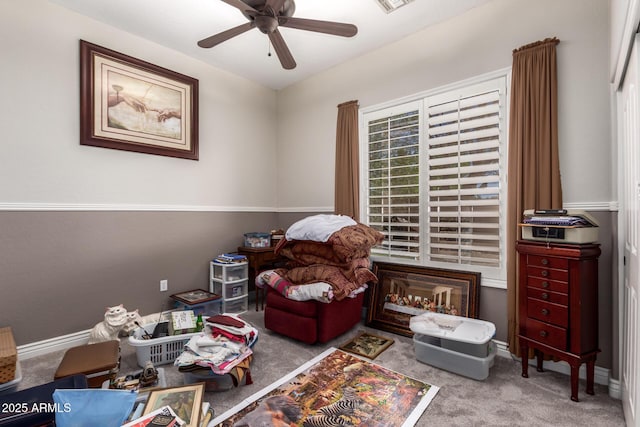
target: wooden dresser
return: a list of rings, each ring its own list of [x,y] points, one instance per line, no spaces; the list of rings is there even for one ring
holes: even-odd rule
[[[258,248],[242,246],[238,248],[237,253],[247,257],[249,270],[249,290],[255,290],[256,294],[256,312],[259,308],[264,309],[264,290],[255,286],[255,278],[258,273],[265,269],[274,268],[280,266],[286,262],[286,258],[275,254],[274,251],[275,247],[262,247]]]
[[[543,372],[543,355],[549,355],[569,363],[571,370],[571,400],[578,402],[579,369],[582,363],[586,363],[587,380],[586,394],[594,394],[594,373],[596,357],[599,351],[598,342],[598,258],[601,252],[599,244],[559,244],[519,240],[516,245],[519,256],[519,339],[522,356],[522,377],[528,377],[528,348],[535,349],[537,370]]]

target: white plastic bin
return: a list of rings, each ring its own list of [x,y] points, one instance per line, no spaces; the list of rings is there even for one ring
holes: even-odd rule
[[[410,318],[410,327],[414,333],[414,342],[416,354],[416,358],[420,361],[461,375],[480,380],[487,378],[489,369],[493,365],[496,349],[492,339],[495,335],[495,325],[491,322],[475,319],[432,312],[428,312]]]
[[[231,314],[242,314],[248,310],[248,298],[245,294],[245,296],[229,300],[224,302],[224,313]]]
[[[198,304],[188,304],[178,301],[175,302],[176,309],[181,310],[189,310],[193,311],[196,316],[199,315],[213,316],[222,313],[222,299],[218,299],[216,300],[208,301]]]
[[[192,336],[198,334],[198,332],[178,335],[174,335],[150,339],[142,339],[145,332],[142,328],[138,328],[134,332],[128,339],[130,345],[135,347],[136,351],[137,362],[140,367],[144,367],[147,361],[151,361],[155,365],[159,365],[173,363],[177,357],[182,354],[184,346]],[[144,329],[151,334],[157,324],[154,323],[149,325],[144,325]]]
[[[489,352],[486,357],[478,357],[452,350],[447,349],[442,347],[440,338],[415,333],[413,337],[417,361],[451,372],[477,380],[483,380],[487,378],[489,374],[489,370],[493,365],[496,352],[496,347],[492,344],[488,345]]]

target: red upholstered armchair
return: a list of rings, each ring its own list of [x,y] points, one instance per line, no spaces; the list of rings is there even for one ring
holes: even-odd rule
[[[361,320],[364,292],[353,298],[345,298],[339,301],[333,301],[329,303],[314,301],[295,301],[286,298],[272,288],[267,287],[265,314],[265,328],[297,340],[310,344],[326,342],[348,331]]]

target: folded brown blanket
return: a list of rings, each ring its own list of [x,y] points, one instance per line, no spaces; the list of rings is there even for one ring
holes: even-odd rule
[[[324,264],[345,267],[355,259],[368,257],[372,247],[382,242],[384,235],[371,227],[359,223],[352,226],[345,227],[333,233],[326,242],[304,241],[289,241],[282,238],[274,250],[276,254],[280,254],[303,265]]]
[[[366,267],[357,267],[352,270],[344,270],[337,267],[324,264],[317,264],[309,266],[302,266],[289,269],[278,269],[274,271],[293,284],[300,285],[317,282],[322,282],[329,283],[332,287],[335,300],[341,300],[366,283],[377,283],[377,277]]]

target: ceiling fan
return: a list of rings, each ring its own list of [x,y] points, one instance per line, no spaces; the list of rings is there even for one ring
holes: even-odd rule
[[[288,70],[296,67],[296,63],[278,28],[279,26],[346,37],[351,37],[357,34],[357,29],[355,25],[336,22],[297,18],[293,17],[295,6],[294,0],[221,0],[224,2],[240,10],[249,22],[198,41],[198,46],[205,48],[210,48],[256,27],[263,33],[267,34],[283,67]]]

